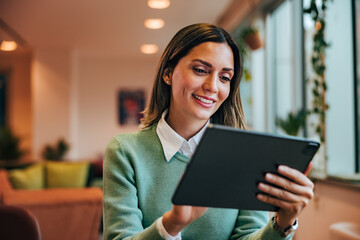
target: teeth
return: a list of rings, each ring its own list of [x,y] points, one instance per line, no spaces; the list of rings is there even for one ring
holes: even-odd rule
[[[206,99],[196,95],[193,95],[194,97],[202,102],[209,104],[213,103],[214,101]]]

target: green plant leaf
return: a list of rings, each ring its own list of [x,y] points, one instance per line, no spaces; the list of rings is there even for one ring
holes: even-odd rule
[[[45,159],[50,160],[54,160],[58,161],[62,160],[65,155],[69,149],[69,144],[63,139],[59,139],[55,146],[47,145],[45,147],[42,153],[42,157]]]
[[[298,133],[300,128],[304,125],[305,121],[306,114],[305,110],[300,110],[300,111],[293,113],[288,113],[287,118],[283,119],[279,118],[276,118],[275,124],[282,129],[289,135],[291,135],[296,136]]]
[[[26,151],[20,149],[20,138],[19,138],[13,134],[12,130],[8,127],[1,127],[0,130],[0,159],[5,160],[16,160],[22,157],[26,152]]]

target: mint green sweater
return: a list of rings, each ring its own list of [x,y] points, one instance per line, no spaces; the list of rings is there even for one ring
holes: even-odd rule
[[[177,153],[168,163],[165,159],[161,143],[156,133],[156,125],[135,133],[119,135],[111,140],[106,150],[104,166],[104,240],[123,239],[141,239],[152,240],[163,239],[157,231],[155,221],[172,208],[171,198],[178,182],[189,160],[187,156]],[[182,230],[182,240],[198,240],[253,239],[291,239],[291,236],[283,238],[272,229],[267,212],[259,211],[251,211],[228,209],[210,208],[205,214]]]

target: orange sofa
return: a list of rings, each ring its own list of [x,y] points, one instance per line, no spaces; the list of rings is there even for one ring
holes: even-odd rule
[[[7,171],[0,169],[0,204],[13,205],[23,207],[30,210],[35,216],[39,223],[42,239],[47,240],[68,240],[72,239],[81,240],[98,240],[99,228],[102,212],[102,190],[99,188],[78,188],[68,189],[64,188],[33,190],[15,190],[12,186],[8,178]],[[21,231],[21,225],[18,230]]]

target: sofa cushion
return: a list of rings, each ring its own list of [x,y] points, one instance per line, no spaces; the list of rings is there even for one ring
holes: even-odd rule
[[[89,168],[89,163],[83,162],[55,162],[48,161],[46,164],[46,188],[82,188],[86,186]]]
[[[44,164],[38,163],[24,169],[13,170],[9,170],[8,173],[8,177],[14,189],[43,189],[45,185],[44,176],[44,169],[43,165]]]

